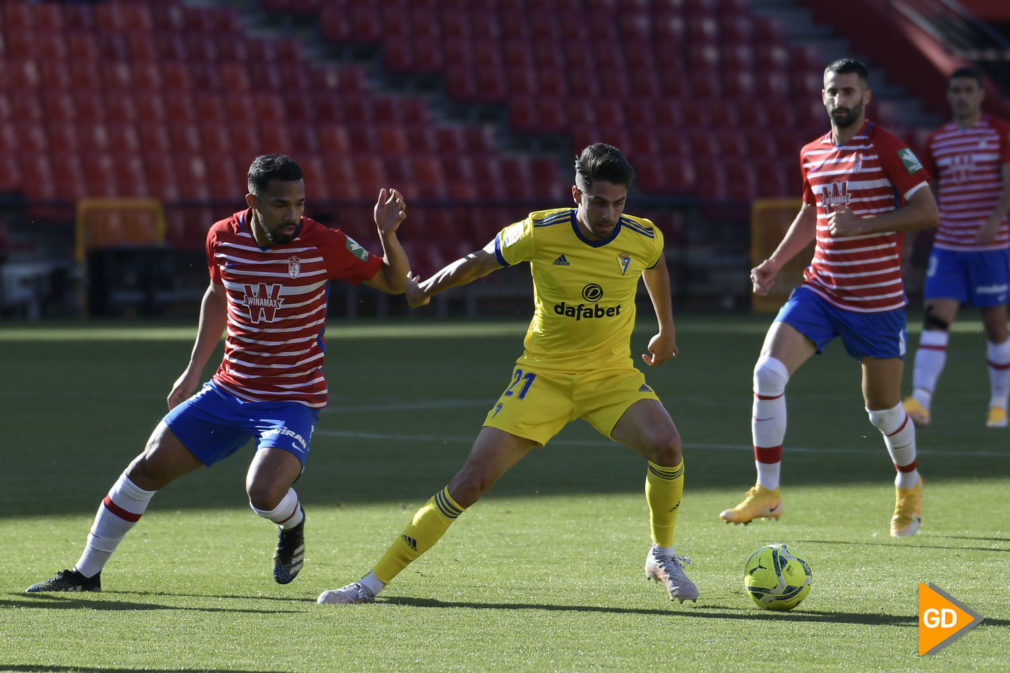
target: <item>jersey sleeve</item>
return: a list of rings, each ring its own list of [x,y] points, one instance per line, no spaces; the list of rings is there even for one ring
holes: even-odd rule
[[[650,221],[646,220],[647,223],[652,226],[654,238],[651,260],[647,264],[647,268],[652,269],[663,260],[664,250],[664,236],[660,228]]]
[[[937,131],[934,131],[929,134],[924,148],[925,156],[922,157],[925,170],[928,172],[931,180],[937,180],[939,176],[938,169],[933,151],[933,148]]]
[[[806,153],[806,147],[804,147],[799,154],[799,167],[802,178],[802,202],[813,207],[817,205],[816,196],[813,191],[809,182],[807,172],[805,168],[806,163],[805,159]]]
[[[878,134],[876,142],[879,158],[884,171],[903,199],[914,189],[924,183],[928,183],[930,177],[925,168],[913,151],[896,136],[889,134]]]
[[[499,262],[504,266],[510,266],[522,262],[532,260],[535,247],[533,237],[534,230],[532,217],[528,217],[522,221],[511,224],[501,230],[495,238],[495,253]]]
[[[205,241],[205,250],[207,258],[208,269],[211,282],[218,285],[223,284],[223,280],[220,267],[217,265],[215,255],[217,243],[217,227],[211,227],[207,234]]]
[[[1000,164],[1010,164],[1010,124],[1001,120],[996,120],[994,124],[1000,139]]]
[[[340,279],[355,284],[372,279],[383,265],[383,261],[381,257],[371,254],[367,249],[338,229],[327,229],[321,226],[319,236],[327,243],[323,246],[326,252],[327,271],[329,279]]]

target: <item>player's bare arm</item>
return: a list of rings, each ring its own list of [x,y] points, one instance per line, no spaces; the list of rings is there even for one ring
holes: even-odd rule
[[[208,287],[202,300],[197,334],[189,363],[184,371],[174,383],[167,400],[169,409],[173,408],[193,394],[198,386],[204,368],[214,351],[225,329],[227,322],[227,299],[225,286],[211,282]]]
[[[660,366],[671,358],[678,355],[675,327],[673,316],[669,274],[664,257],[659,260],[653,267],[643,271],[642,277],[654,309],[658,324],[658,333],[651,338],[648,347],[648,354],[642,354],[642,360],[651,367]]]
[[[780,269],[794,257],[806,248],[815,239],[817,217],[816,206],[804,203],[778,246],[771,256],[752,269],[750,275],[754,293],[763,296],[768,294]]]
[[[406,216],[406,206],[404,198],[398,190],[384,188],[380,190],[373,213],[384,255],[384,264],[373,278],[364,282],[365,285],[389,294],[400,294],[405,291],[407,275],[409,271],[409,261],[396,235],[397,230]]]
[[[1010,164],[1004,164],[1001,169],[1002,179],[1002,190],[999,201],[996,207],[979,230],[976,236],[976,243],[983,245],[991,243],[999,232],[1000,226],[1010,207]]]
[[[926,183],[912,193],[902,207],[894,210],[866,217],[858,217],[846,206],[839,207],[829,214],[828,219],[829,230],[832,236],[843,237],[887,232],[906,231],[936,227],[939,223],[938,209],[931,188]]]
[[[494,251],[495,243],[493,239],[483,248],[472,252],[447,265],[427,279],[422,281],[418,275],[410,274],[407,280],[406,297],[410,306],[415,308],[427,304],[432,296],[447,289],[468,284],[502,267]]]

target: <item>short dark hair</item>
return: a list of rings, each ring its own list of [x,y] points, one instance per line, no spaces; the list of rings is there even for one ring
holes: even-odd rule
[[[849,57],[845,57],[836,60],[826,66],[824,73],[832,72],[839,75],[855,73],[867,85],[869,81],[869,70],[863,63],[855,59]]]
[[[954,78],[973,78],[977,83],[981,89],[983,86],[983,74],[978,68],[971,66],[962,66],[954,70],[948,77],[948,85]]]
[[[247,178],[248,191],[255,196],[260,196],[267,191],[269,182],[274,179],[285,181],[297,181],[303,179],[303,173],[301,167],[292,159],[286,155],[280,154],[267,154],[256,157],[250,166]]]
[[[575,162],[576,184],[580,191],[587,192],[596,180],[601,180],[628,187],[632,184],[636,176],[634,169],[630,163],[620,150],[613,146],[605,143],[595,143],[584,148]]]

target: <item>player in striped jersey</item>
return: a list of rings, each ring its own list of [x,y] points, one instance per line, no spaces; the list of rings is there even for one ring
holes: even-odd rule
[[[503,267],[525,262],[530,264],[534,288],[534,314],[509,385],[489,412],[462,469],[415,514],[411,522],[362,581],[320,594],[319,603],[361,603],[374,601],[377,593],[410,563],[437,542],[457,517],[476,502],[502,475],[535,448],[544,445],[570,421],[582,417],[603,434],[636,450],[647,459],[645,494],[650,511],[651,545],[645,564],[646,576],[663,583],[671,600],[697,600],[698,589],[684,574],[682,564],[689,560],[674,553],[674,528],[685,481],[681,440],[672,419],[631,359],[629,342],[635,319],[635,298],[639,279],[643,279],[659,323],[659,333],[652,338],[643,359],[648,366],[658,366],[677,354],[668,272],[664,261],[662,232],[649,221],[622,213],[635,172],[620,150],[599,142],[584,149],[576,162],[576,185],[571,189],[577,207],[535,212],[504,229],[484,247],[447,266],[423,282],[416,278],[408,280],[407,297],[412,305],[425,305],[433,294],[469,283]]]
[[[914,362],[912,395],[905,399],[904,408],[918,425],[928,425],[931,418],[931,401],[945,363],[949,328],[963,302],[979,308],[987,339],[986,353],[991,387],[987,427],[1007,427],[1007,408],[1010,395],[1010,341],[1008,337],[1006,305],[1010,291],[1010,231],[1006,214],[1010,206],[1010,124],[981,112],[984,95],[981,72],[966,66],[956,70],[949,76],[947,94],[954,118],[930,135],[925,163],[938,189],[940,224],[935,236],[924,289],[925,309],[924,327]]]
[[[202,302],[198,330],[190,361],[168,395],[169,412],[154,430],[143,452],[126,468],[99,507],[83,553],[75,567],[30,587],[28,591],[101,591],[100,573],[119,543],[146,510],[155,492],[186,473],[226,458],[255,437],[257,448],[247,473],[246,488],[253,511],[278,525],[279,537],[274,559],[274,580],[284,585],[298,576],[304,557],[304,511],[292,485],[304,468],[313,428],[328,397],[323,368],[327,289],[331,278],[364,284],[387,293],[403,294],[410,265],[395,234],[405,216],[405,203],[397,190],[381,189],[374,211],[384,257],[372,255],[338,229],[328,229],[304,215],[305,189],[301,167],[287,156],[274,154],[256,157],[248,172],[247,209],[212,225],[206,240],[210,282]],[[212,380],[194,395],[205,365],[225,332],[225,355]]]
[[[901,405],[900,388],[905,342],[905,298],[901,278],[902,232],[937,225],[937,209],[924,168],[899,138],[865,119],[865,106],[871,99],[866,66],[852,59],[842,59],[826,66],[822,96],[832,131],[802,147],[803,205],[775,252],[750,272],[755,293],[766,294],[782,266],[816,240],[813,260],[804,273],[804,282],[793,292],[768,331],[754,371],[752,433],[758,480],[739,505],[720,514],[725,521],[745,524],[758,517],[779,518],[784,508],[779,486],[782,446],[786,428],[785,386],[801,365],[836,337],[840,337],[847,352],[861,363],[865,406],[872,424],[879,429],[896,469],[896,505],[890,527],[892,537],[914,535],[921,519],[921,481],[917,468],[914,427]]]

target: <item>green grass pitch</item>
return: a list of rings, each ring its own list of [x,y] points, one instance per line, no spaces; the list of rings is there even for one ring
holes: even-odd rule
[[[687,571],[702,593],[697,603],[674,604],[642,571],[649,540],[642,459],[578,421],[511,471],[429,551],[392,583],[373,606],[317,606],[315,596],[365,574],[419,505],[444,485],[462,463],[485,412],[507,382],[526,325],[519,322],[431,323],[427,321],[331,323],[328,335],[330,404],[317,427],[307,470],[297,486],[308,511],[306,568],[294,583],[279,587],[270,576],[276,529],[250,512],[242,486],[250,449],[210,469],[197,472],[163,489],[103,572],[104,593],[26,595],[23,588],[75,563],[100,499],[164,413],[166,394],[187,360],[195,327],[140,323],[0,327],[0,425],[4,430],[0,479],[0,672],[239,671],[245,672],[372,671],[955,671],[1005,671],[1010,642],[1010,499],[1010,431],[984,428],[988,392],[983,336],[967,311],[952,339],[949,360],[936,397],[933,426],[918,431],[921,470],[925,478],[924,523],[917,537],[894,541],[887,534],[893,499],[893,467],[861,404],[858,366],[836,342],[797,373],[788,389],[789,424],[783,463],[784,517],[732,527],[717,519],[755,480],[749,432],[751,370],[770,316],[678,316],[680,357],[648,375],[684,435],[687,483],[677,527],[677,550],[694,559]],[[751,551],[771,542],[785,542],[802,551],[813,569],[813,590],[791,613],[762,612],[743,591],[743,566]],[[932,581],[986,618],[982,624],[933,656],[917,657],[917,584]],[[653,320],[643,313],[633,344],[635,356],[644,350]]]

